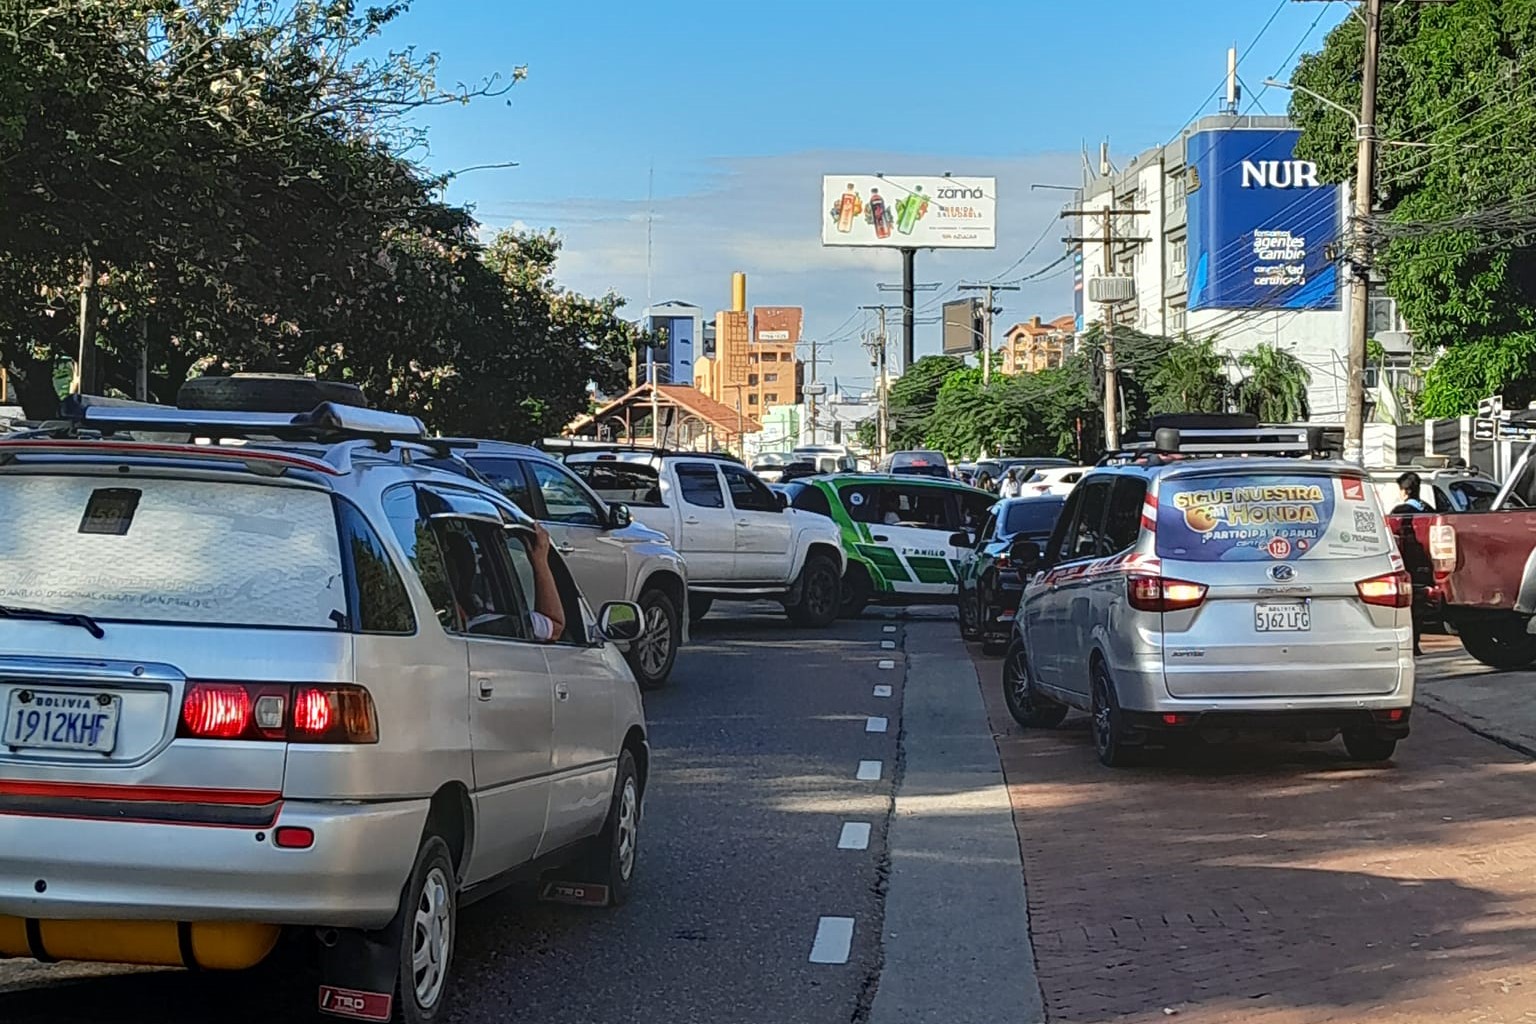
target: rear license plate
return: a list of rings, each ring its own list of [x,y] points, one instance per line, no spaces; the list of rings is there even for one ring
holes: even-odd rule
[[[1259,603],[1254,606],[1255,629],[1260,632],[1283,631],[1311,631],[1310,604],[1303,602],[1288,602],[1286,603]]]
[[[110,753],[115,747],[121,700],[112,694],[13,689],[9,700],[0,744],[12,749],[50,749]]]

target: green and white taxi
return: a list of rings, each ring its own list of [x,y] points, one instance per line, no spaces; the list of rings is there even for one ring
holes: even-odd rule
[[[843,474],[800,479],[778,487],[793,508],[830,517],[840,527],[842,544],[848,563],[844,579],[843,615],[855,616],[869,603],[891,604],[952,603],[955,597],[958,569],[996,496],[956,481],[908,475]]]

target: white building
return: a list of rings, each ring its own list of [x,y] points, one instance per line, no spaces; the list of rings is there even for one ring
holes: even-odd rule
[[[1175,142],[1137,154],[1124,169],[1096,176],[1076,194],[1079,209],[1137,211],[1111,216],[1111,252],[1105,253],[1102,215],[1083,216],[1079,224],[1083,238],[1075,286],[1079,331],[1103,319],[1103,306],[1088,300],[1084,282],[1100,276],[1130,277],[1135,283],[1135,300],[1114,307],[1115,322],[1155,335],[1214,338],[1236,380],[1238,356],[1261,344],[1271,344],[1294,355],[1310,371],[1309,401],[1314,422],[1342,422],[1346,403],[1350,281],[1341,258],[1349,190],[1317,182],[1315,165],[1293,158],[1298,133],[1287,117],[1222,115],[1204,117],[1188,127]],[[1372,334],[1398,350],[1390,361],[1406,365],[1408,348],[1391,300],[1383,297],[1372,302]]]

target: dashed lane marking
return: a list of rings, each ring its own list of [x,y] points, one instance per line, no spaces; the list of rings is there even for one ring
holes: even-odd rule
[[[885,625],[883,628],[883,632],[889,633],[893,633],[897,631],[897,627],[893,625]]]
[[[837,849],[846,850],[864,850],[868,848],[871,831],[871,824],[866,822],[849,822],[843,823]]]
[[[894,649],[896,645],[894,641],[890,640],[883,640],[881,644],[882,649]]]
[[[824,916],[819,919],[815,937],[809,959],[811,963],[822,964],[844,964],[848,962],[855,922],[853,918]]]
[[[866,722],[866,733],[883,733],[887,731],[888,725],[888,718],[880,716],[869,716]]]
[[[884,659],[878,662],[878,668],[884,670],[895,669],[895,664],[894,660]]]
[[[860,781],[879,781],[882,775],[883,765],[880,760],[861,760],[856,773],[856,779]]]
[[[873,691],[873,696],[877,698],[888,698],[892,696],[893,692],[892,686],[884,684],[874,686]]]

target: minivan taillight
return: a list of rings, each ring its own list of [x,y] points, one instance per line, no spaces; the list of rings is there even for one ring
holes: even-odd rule
[[[378,741],[377,715],[370,693],[361,686],[337,684],[299,684],[192,682],[185,692],[177,734],[181,738],[218,739],[304,743],[372,744]]]
[[[1361,600],[1366,604],[1384,607],[1401,608],[1409,607],[1412,602],[1412,577],[1405,571],[1397,571],[1358,582],[1356,588]]]
[[[1154,575],[1134,574],[1128,577],[1128,595],[1131,606],[1139,611],[1160,612],[1171,612],[1198,607],[1204,600],[1208,590],[1207,585]]]

